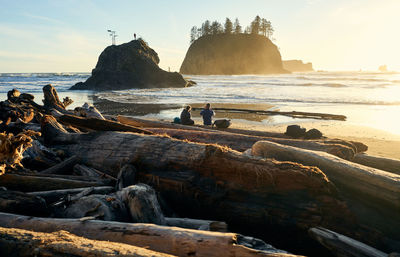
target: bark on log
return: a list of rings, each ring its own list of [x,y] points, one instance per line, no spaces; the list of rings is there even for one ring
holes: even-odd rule
[[[10,190],[14,190],[18,191],[27,192],[44,191],[61,189],[80,188],[85,187],[106,186],[107,184],[101,181],[92,182],[88,181],[82,181],[69,179],[57,178],[46,177],[32,176],[22,176],[14,174],[5,174],[0,177],[0,186],[3,186]]]
[[[123,243],[141,247],[145,247],[154,251],[180,256],[233,256],[240,256],[244,257],[257,256],[267,256],[282,257],[295,256],[276,249],[255,238],[251,238],[250,243],[259,244],[259,250],[249,248],[240,244],[244,242],[249,245],[249,239],[238,234],[203,231],[168,227],[149,224],[137,224],[113,222],[94,220],[81,221],[76,219],[60,219],[38,218],[2,213],[0,213],[0,226],[11,228],[20,228],[49,233],[61,230],[65,230],[76,235],[91,239]]]
[[[103,120],[95,118],[85,118],[72,115],[64,115],[59,118],[60,122],[67,125],[71,125],[80,129],[88,129],[98,131],[122,131],[138,133],[147,134],[151,134],[153,133],[144,129],[140,129],[133,126],[127,125],[121,123],[108,120]]]
[[[84,165],[78,164],[76,164],[73,168],[75,176],[76,175],[91,177],[96,178],[100,178],[100,175],[96,172],[88,167]]]
[[[66,189],[54,190],[46,191],[30,192],[26,194],[31,195],[42,197],[40,198],[42,198],[49,204],[53,203],[59,200],[68,196],[68,195],[72,195],[80,193],[85,190],[92,189],[91,194],[109,194],[113,192],[114,188],[110,186],[103,186],[99,187],[88,187],[82,188]]]
[[[72,174],[73,168],[75,164],[79,161],[79,157],[75,155],[73,156],[72,156],[62,162],[55,165],[47,169],[40,172],[40,173],[45,174]]]
[[[57,147],[69,153],[81,153],[82,162],[95,168],[104,168],[116,175],[124,164],[132,162],[141,174],[137,181],[150,185],[159,192],[180,216],[216,220],[223,220],[237,227],[262,231],[275,228],[274,238],[279,241],[279,234],[283,237],[288,230],[301,244],[307,229],[316,225],[335,228],[340,226],[351,235],[357,228],[352,215],[342,201],[337,198],[335,189],[320,170],[292,163],[261,160],[244,156],[238,152],[217,146],[187,142],[160,136],[152,136],[118,132],[98,132],[85,134],[61,134],[53,139],[59,143]],[[153,171],[161,171],[156,177]],[[182,172],[189,174],[181,176]]]
[[[381,157],[372,156],[367,154],[356,154],[353,160],[352,161],[359,164],[375,168],[393,173],[400,175],[400,160],[396,159]]]
[[[340,257],[386,257],[389,255],[385,253],[365,244],[353,239],[330,230],[320,227],[318,228],[311,228],[309,231],[310,236],[316,240],[331,251],[335,256]]]
[[[400,175],[394,174],[341,159],[335,156],[323,152],[307,150],[266,141],[260,141],[253,145],[252,154],[256,156],[271,158],[282,161],[295,161],[307,165],[315,166],[321,169],[336,185],[350,189],[361,195],[365,195],[365,198],[374,199],[378,202],[382,202],[395,210],[400,211]]]
[[[351,143],[339,140],[312,140],[290,139],[267,137],[262,137],[220,132],[210,131],[195,131],[172,129],[148,128],[148,130],[160,135],[165,134],[174,138],[182,140],[187,140],[193,142],[215,144],[223,146],[227,146],[232,149],[243,152],[250,148],[258,141],[264,140],[297,147],[313,150],[323,151],[345,159],[351,160],[354,156],[355,150],[356,150],[355,146],[350,147]]]
[[[201,220],[197,219],[183,218],[177,218],[165,217],[166,225],[168,226],[172,226],[191,229],[202,230],[211,231],[222,232],[226,232],[228,231],[226,223],[221,221]]]
[[[16,191],[11,191],[7,190],[0,193],[0,211],[5,212],[26,215],[41,216],[45,216],[49,214],[48,209],[45,201],[40,197],[31,195]]]
[[[151,257],[159,256],[161,257],[174,256],[163,253],[156,252],[139,247],[126,244],[104,241],[92,240],[74,235],[66,231],[61,230],[51,233],[34,232],[22,229],[8,228],[0,228],[0,255],[11,257],[29,257],[33,256],[42,257],[48,256],[59,257],[69,256],[80,257]]]

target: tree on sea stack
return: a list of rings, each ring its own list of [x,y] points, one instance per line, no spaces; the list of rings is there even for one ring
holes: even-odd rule
[[[234,24],[234,32],[235,34],[239,34],[242,33],[242,28],[239,22],[239,20],[240,19],[236,18]]]
[[[227,17],[224,25],[224,33],[229,34],[231,34],[232,33],[233,25],[230,19],[228,18]]]

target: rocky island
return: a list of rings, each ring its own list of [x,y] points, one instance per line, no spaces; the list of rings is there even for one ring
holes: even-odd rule
[[[180,73],[185,74],[214,75],[254,74],[288,73],[282,65],[281,55],[276,45],[268,38],[261,35],[251,34],[219,34],[215,35],[209,35],[203,36],[192,43],[180,68]]]
[[[190,85],[178,72],[167,72],[158,67],[159,59],[158,55],[143,39],[139,39],[119,45],[112,45],[107,47],[100,55],[96,67],[92,71],[92,75],[84,82],[80,82],[71,87],[72,90],[118,90],[134,88],[154,88],[177,87],[184,87]]]
[[[305,63],[301,60],[285,60],[283,61],[282,61],[284,69],[285,69],[291,72],[307,72],[314,71],[313,67],[311,62]]]

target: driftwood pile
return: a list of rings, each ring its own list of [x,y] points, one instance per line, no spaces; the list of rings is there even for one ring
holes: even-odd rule
[[[297,254],[351,256],[379,256],[380,251],[392,252],[400,250],[400,181],[395,160],[389,160],[387,165],[381,165],[382,160],[363,154],[367,147],[361,143],[330,139],[310,140],[292,139],[282,134],[228,129],[224,131],[143,120],[120,116],[114,121],[106,119],[96,110],[87,106],[70,111],[65,108],[73,101],[67,98],[61,103],[53,86],[44,86],[44,105],[35,104],[31,95],[12,90],[8,95],[8,100],[0,103],[1,121],[0,167],[4,173],[0,177],[0,256],[29,256],[28,249],[34,249],[37,256],[71,255],[76,256],[113,256],[118,252],[125,256],[294,256],[284,251],[278,250],[258,239],[240,235],[245,234],[259,237],[279,247]],[[372,164],[368,167],[353,162]],[[228,233],[228,229],[242,234]]]

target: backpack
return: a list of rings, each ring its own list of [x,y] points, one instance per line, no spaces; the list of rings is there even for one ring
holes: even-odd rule
[[[214,126],[214,125],[218,128],[227,128],[231,125],[231,121],[228,119],[221,119],[219,120],[215,120],[212,126],[213,128]]]

